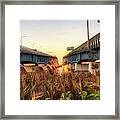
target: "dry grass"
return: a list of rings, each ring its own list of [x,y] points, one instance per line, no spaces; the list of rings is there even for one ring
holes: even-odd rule
[[[100,87],[99,76],[95,76],[88,72],[72,72],[62,73],[62,76],[59,75],[57,70],[45,69],[44,69],[41,67],[36,66],[34,72],[28,72],[23,68],[25,67],[21,67],[20,72],[20,96],[21,100],[56,100],[63,99],[63,95],[64,97],[64,99],[70,99],[74,100],[81,99],[94,99],[93,95],[92,98],[90,95],[94,93],[95,93],[96,96],[96,92],[99,93],[100,89]],[[89,95],[90,97],[90,98],[88,97]],[[62,95],[62,99],[61,97]],[[99,99],[98,97],[97,99]]]

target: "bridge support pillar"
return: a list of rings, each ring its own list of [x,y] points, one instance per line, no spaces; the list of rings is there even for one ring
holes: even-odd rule
[[[93,63],[91,62],[89,62],[89,71],[92,75],[93,74],[93,70],[92,67]]]
[[[68,68],[71,70],[72,65],[70,64],[68,64]]]
[[[75,72],[77,69],[77,63],[75,63]]]
[[[80,64],[76,63],[75,67],[75,71],[88,71],[89,67],[89,64],[86,63],[82,64],[78,63]]]

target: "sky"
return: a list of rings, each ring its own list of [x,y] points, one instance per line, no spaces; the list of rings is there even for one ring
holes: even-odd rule
[[[48,54],[57,56],[60,64],[62,63],[62,59],[69,51],[66,50],[67,47],[75,46],[73,47],[76,48],[87,40],[87,20],[21,20],[20,23],[20,35],[22,42],[22,46],[25,46],[31,48],[36,49],[43,52],[48,53]],[[97,34],[99,31],[100,33],[100,22],[99,24],[97,20],[89,20],[89,34],[90,38]]]

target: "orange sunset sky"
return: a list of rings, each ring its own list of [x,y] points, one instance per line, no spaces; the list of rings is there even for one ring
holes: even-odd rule
[[[62,63],[62,57],[68,53],[68,52],[66,49],[67,47],[74,46],[74,48],[78,47],[81,44],[87,40],[87,25],[86,21],[88,20],[21,20],[20,23],[20,33],[22,41],[22,46],[25,46],[31,48],[36,49],[43,52],[48,53],[48,54],[57,56],[60,64]],[[90,38],[99,32],[100,32],[100,22],[99,24],[97,20],[89,20],[89,30]]]

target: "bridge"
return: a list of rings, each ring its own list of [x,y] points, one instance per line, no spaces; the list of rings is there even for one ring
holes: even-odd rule
[[[76,65],[75,67],[79,69],[79,68],[82,69],[81,67],[83,66],[82,63],[88,63],[95,62],[95,61],[100,59],[100,33],[97,34],[90,39],[90,40],[85,42],[81,45],[76,48],[63,57],[63,65],[69,64],[72,65]],[[88,67],[87,67],[86,70],[90,68]],[[80,67],[77,66],[79,65]],[[85,67],[85,64],[84,65]]]
[[[23,64],[31,64],[29,63],[33,64],[32,63],[37,65],[40,64],[50,64],[51,63],[51,59],[55,59],[54,58],[56,59],[56,57],[50,55],[42,52],[35,49],[32,49],[24,46],[20,46],[20,63]]]

